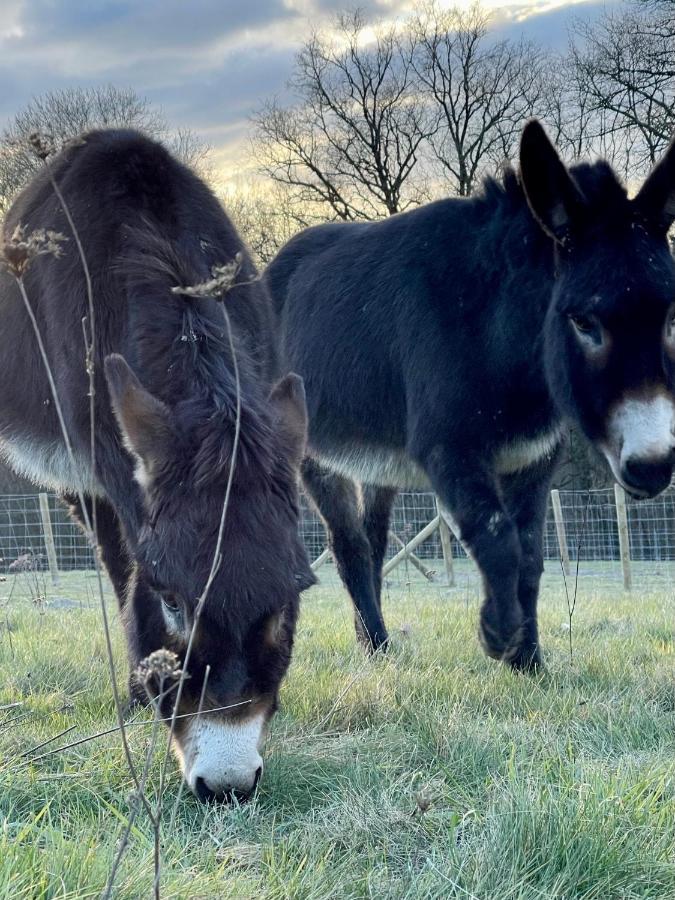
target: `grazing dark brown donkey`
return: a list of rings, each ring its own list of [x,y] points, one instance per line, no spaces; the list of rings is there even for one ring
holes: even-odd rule
[[[199,622],[178,714],[196,712],[207,666],[211,666],[201,716],[178,719],[177,750],[185,778],[199,798],[251,792],[261,772],[260,744],[291,656],[299,593],[314,581],[298,533],[297,470],[303,452],[306,418],[302,381],[290,374],[269,391],[273,366],[269,300],[231,223],[205,185],[158,144],[130,131],[98,131],[56,157],[50,165],[81,236],[93,280],[96,323],[96,472],[91,472],[88,379],[85,371],[82,320],[88,311],[83,270],[72,238],[60,258],[35,258],[25,279],[56,381],[74,451],[74,462],[67,455],[36,342],[14,280],[5,273],[0,283],[0,449],[15,471],[68,497],[78,490],[97,497],[100,550],[123,610],[132,669],[152,651],[167,646],[183,659],[197,601],[211,569],[232,455],[237,403],[234,368],[222,304],[209,297],[189,298],[172,292],[173,287],[204,283],[214,267],[244,253],[238,284],[226,296],[241,381],[241,432],[222,546],[222,559]],[[71,233],[44,171],[21,193],[4,222],[6,237],[21,223],[28,231],[45,228]]]
[[[381,572],[391,505],[398,487],[432,487],[481,571],[485,589],[479,632],[486,653],[521,669],[540,661],[536,606],[543,561],[542,536],[548,486],[561,440],[563,419],[572,420],[606,456],[617,479],[635,496],[653,496],[670,484],[674,465],[675,271],[665,234],[675,218],[675,145],[670,148],[632,201],[606,162],[565,168],[538,122],[530,122],[522,135],[519,178],[510,170],[500,182],[489,179],[475,198],[443,200],[380,222],[331,224],[309,229],[289,242],[265,273],[280,312],[285,362],[305,379],[310,425],[304,481],[328,524],[338,565],[353,599],[361,632],[375,649],[387,639],[380,607]],[[353,480],[369,485],[360,512]]]

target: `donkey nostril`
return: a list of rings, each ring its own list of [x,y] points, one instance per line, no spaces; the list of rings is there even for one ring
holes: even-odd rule
[[[218,799],[218,795],[212,789],[208,787],[205,780],[198,776],[195,781],[194,792],[201,802],[213,802]]]
[[[249,799],[255,790],[262,774],[263,767],[259,766],[256,770],[252,784],[249,788],[243,790],[229,786],[217,791],[213,790],[201,776],[198,776],[195,781],[193,790],[199,800],[206,803],[221,802],[230,802],[234,799],[243,802]]]

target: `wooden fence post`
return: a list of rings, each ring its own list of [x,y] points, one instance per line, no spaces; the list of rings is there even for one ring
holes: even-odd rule
[[[439,524],[439,518],[438,514],[434,519],[403,547],[383,568],[382,576],[386,575],[398,565],[414,550],[435,531]]]
[[[40,511],[41,515],[45,545],[47,553],[47,557],[53,585],[59,585],[59,576],[56,552],[51,520],[47,495],[43,493],[39,493],[39,499]]]
[[[436,500],[436,507],[439,518],[439,533],[443,557],[449,586],[454,586],[455,582],[452,551],[452,534],[449,527],[442,514],[437,497]]]
[[[311,563],[310,567],[312,571],[316,571],[327,561],[331,554],[330,548],[326,547],[318,557]]]
[[[616,507],[620,553],[623,576],[623,583],[625,591],[630,591],[632,586],[631,570],[630,563],[630,547],[625,492],[621,485],[615,482],[614,489]]]
[[[408,551],[408,559],[416,569],[417,568],[426,579],[433,583],[435,580],[435,575],[412,551]],[[391,530],[389,533],[389,539],[401,548],[405,548],[405,542]]]
[[[571,572],[569,553],[559,491],[554,488],[551,492],[552,505],[563,571],[566,576],[570,576]]]

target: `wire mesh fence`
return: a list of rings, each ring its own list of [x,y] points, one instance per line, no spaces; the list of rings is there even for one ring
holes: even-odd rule
[[[95,566],[93,553],[83,533],[71,520],[65,507],[52,495],[46,497],[49,523],[45,522],[45,510],[41,511],[39,495],[0,495],[0,575],[22,572],[46,572],[49,567],[46,532],[51,529],[57,567],[60,572],[89,571]],[[559,493],[563,524],[571,565],[575,574],[616,583],[622,582],[619,524],[614,490],[563,491]],[[626,498],[628,539],[634,585],[675,582],[675,487],[654,499],[638,502]],[[393,509],[387,558],[391,558],[435,518],[437,513],[435,496],[430,493],[406,492],[399,494]],[[437,529],[413,551],[421,565],[415,569],[414,577],[442,583],[447,580],[440,535]],[[301,533],[311,559],[319,558],[328,544],[322,521],[307,499],[302,499]],[[544,534],[546,568],[549,573],[560,573],[560,545],[550,502]],[[460,543],[454,538],[451,543],[452,557],[464,578],[476,577]],[[410,566],[394,568],[388,575],[389,581],[411,578]],[[320,572],[324,580],[330,576],[333,567],[330,558]]]
[[[33,570],[44,570],[48,568],[48,558],[45,537],[46,526],[40,508],[39,495],[0,495],[0,573]],[[54,495],[46,495],[48,505],[50,526],[53,535],[58,569],[64,572],[74,570],[91,570],[94,566],[93,552],[83,532],[71,519],[65,506]]]

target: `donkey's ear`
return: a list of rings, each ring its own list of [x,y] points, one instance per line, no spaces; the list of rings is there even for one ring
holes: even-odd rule
[[[117,354],[111,354],[105,360],[105,373],[113,409],[126,446],[141,462],[145,471],[139,480],[144,481],[151,477],[154,469],[165,458],[167,449],[172,439],[171,417],[169,408],[162,402],[146,391],[123,357]]]
[[[667,232],[675,220],[675,137],[659,161],[652,170],[633,202],[642,215],[664,232]]]
[[[276,424],[290,453],[290,459],[294,466],[299,466],[304,456],[307,434],[307,416],[305,390],[302,378],[296,374],[290,372],[278,382],[271,391],[269,399],[276,412]]]
[[[585,204],[583,196],[571,177],[540,123],[534,119],[526,123],[521,137],[520,152],[520,177],[529,206],[534,216],[546,233],[558,243],[563,244],[581,215]]]

